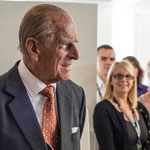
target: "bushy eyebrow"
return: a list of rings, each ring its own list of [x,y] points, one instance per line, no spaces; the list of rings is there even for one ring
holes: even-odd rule
[[[77,43],[80,42],[76,39],[71,39],[67,37],[60,38],[60,37],[56,39],[58,43],[63,44],[63,43],[66,44]]]

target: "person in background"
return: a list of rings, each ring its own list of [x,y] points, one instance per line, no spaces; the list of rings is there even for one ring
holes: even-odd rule
[[[149,113],[149,117],[150,115],[150,86],[148,89],[148,92],[142,95],[141,96],[139,99],[139,101],[143,103],[143,104],[147,109]],[[147,75],[150,81],[150,59],[147,64]]]
[[[0,76],[0,150],[80,150],[80,138],[82,134],[84,124],[86,107],[85,106],[85,97],[83,89],[72,81],[70,79],[69,81],[72,62],[79,58],[78,51],[74,43],[78,41],[77,38],[76,31],[74,23],[72,19],[66,11],[56,6],[48,4],[41,4],[33,7],[26,13],[21,23],[19,31],[19,47],[22,54],[22,59],[15,64],[8,72]]]
[[[101,100],[104,95],[106,87],[106,80],[107,74],[109,70],[109,69],[114,62],[115,62],[115,53],[113,49],[110,45],[102,45],[97,48],[97,103]]]
[[[97,104],[94,110],[93,118],[94,128],[99,145],[101,150],[150,150],[150,120],[148,116],[148,113],[145,107],[141,103],[137,101],[136,78],[134,69],[132,65],[127,61],[124,60],[120,62],[115,62],[110,69],[107,76],[106,89],[105,95],[103,100]]]
[[[142,81],[144,76],[144,72],[142,68],[141,67],[140,63],[139,62],[135,57],[131,56],[126,56],[128,57],[124,57],[123,59],[129,61],[133,66],[135,70],[135,73],[137,77],[137,96],[139,97],[145,93],[147,92],[148,86],[142,84]]]

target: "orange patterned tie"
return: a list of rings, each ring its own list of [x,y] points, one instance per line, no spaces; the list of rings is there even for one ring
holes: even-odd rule
[[[53,150],[59,150],[59,132],[57,119],[55,109],[55,102],[54,91],[54,87],[50,85],[48,85],[45,89],[40,92],[42,95],[46,97],[46,101],[44,107],[43,117],[42,130],[45,141],[51,148]]]

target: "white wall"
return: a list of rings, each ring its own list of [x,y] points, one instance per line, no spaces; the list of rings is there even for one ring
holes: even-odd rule
[[[146,71],[146,67],[147,63],[150,59],[150,18],[150,1],[146,0],[142,2],[137,4],[135,10],[135,18],[134,16],[135,22],[135,47],[134,51],[135,55],[139,60],[144,70],[145,69]],[[150,85],[150,83],[147,77],[147,75],[145,71],[145,75],[144,82],[145,84]]]
[[[112,2],[100,2],[98,6],[98,30],[97,39],[98,39],[97,43],[97,47],[101,45],[106,44],[112,45]]]
[[[96,62],[96,58],[97,36],[97,4],[63,3],[52,3],[66,10],[73,18],[75,22],[77,29],[78,36],[79,42],[77,46],[79,50],[80,59],[73,64],[72,68],[71,79],[82,86],[84,88],[87,100],[87,107],[89,111],[89,120],[90,124],[89,125],[92,129],[92,120],[93,110],[95,105],[96,99]],[[40,3],[34,2],[0,2],[0,53],[1,51],[0,60],[0,74],[6,72],[12,66],[13,66],[16,61],[21,58],[20,53],[18,49],[18,29],[21,21],[26,11],[34,5]],[[87,149],[82,149],[85,150]]]

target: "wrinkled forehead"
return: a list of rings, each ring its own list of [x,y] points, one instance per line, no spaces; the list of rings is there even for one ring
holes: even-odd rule
[[[114,70],[114,73],[118,72],[116,73],[120,72],[118,73],[124,73],[129,72],[126,67],[119,65],[117,65]]]
[[[53,18],[53,21],[56,27],[56,38],[60,40],[64,40],[67,41],[68,39],[68,43],[70,41],[77,41],[77,37],[75,25],[72,19],[68,14],[64,12],[65,13],[59,13],[51,14]]]
[[[60,27],[58,27],[58,31],[56,37],[57,35],[57,39],[64,40],[67,42],[67,41],[70,42],[72,41],[77,42],[77,35],[74,23],[73,22],[63,23],[63,21]]]
[[[99,50],[98,55],[98,57],[102,57],[115,58],[115,54],[113,50],[111,49],[105,49],[101,48],[103,49]]]

